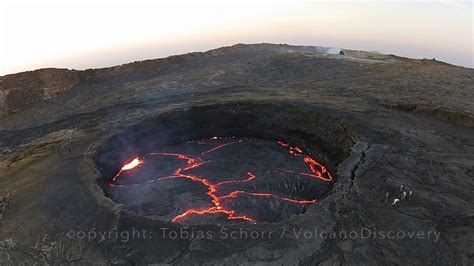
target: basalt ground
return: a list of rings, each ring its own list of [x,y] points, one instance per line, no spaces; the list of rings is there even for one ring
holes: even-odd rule
[[[278,45],[239,45],[206,52],[141,62],[105,69],[70,73],[60,81],[71,81],[52,98],[38,99],[39,92],[18,88],[27,80],[37,80],[37,72],[2,78],[2,93],[7,90],[5,114],[0,118],[1,167],[0,172],[1,219],[0,236],[0,261],[7,264],[31,263],[122,264],[168,263],[353,264],[413,264],[468,265],[473,263],[474,119],[474,71],[431,60],[419,60],[347,51],[344,56],[319,54],[312,48]],[[212,198],[231,195],[232,191],[245,191],[232,194],[241,200],[221,205],[261,221],[229,220],[227,214],[210,215],[203,218],[173,219],[190,207],[218,208]],[[153,165],[118,176],[111,189],[110,180],[135,156]],[[320,181],[304,160],[306,155],[323,165],[333,182]],[[183,172],[192,162],[165,157],[165,153],[178,153],[213,162]],[[400,185],[414,194],[393,208],[392,200],[400,196]],[[228,181],[239,181],[218,186],[217,192],[210,193],[210,186],[185,176],[201,177],[213,185]],[[180,177],[164,183],[150,181],[173,175]],[[389,232],[402,232],[399,237],[382,237]],[[283,199],[312,202],[301,206]],[[22,95],[32,100],[21,104]],[[123,195],[116,192],[131,186]],[[152,185],[138,188],[149,180]],[[206,153],[223,144],[229,145]],[[263,209],[266,213],[251,213]],[[391,195],[385,202],[386,191]]]

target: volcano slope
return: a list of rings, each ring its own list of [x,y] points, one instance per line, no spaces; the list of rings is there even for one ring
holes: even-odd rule
[[[63,263],[145,264],[150,263],[199,263],[322,264],[326,265],[357,264],[399,265],[404,264],[472,265],[474,261],[474,103],[474,71],[432,60],[419,60],[347,50],[341,55],[328,55],[322,48],[267,44],[240,45],[210,51],[139,62],[110,68],[81,71],[46,69],[0,77],[0,220],[0,260],[2,264]],[[232,145],[215,149],[233,138],[244,143],[241,150]],[[392,207],[392,202],[404,191],[413,191],[412,195]],[[156,161],[155,165],[122,175],[121,169],[145,166]],[[151,157],[153,153],[163,155],[181,150],[186,156]],[[171,180],[155,182],[161,172],[178,177]],[[237,179],[230,188],[215,184]],[[201,208],[188,216],[183,214],[187,208]],[[318,161],[325,169],[310,163],[306,156]],[[197,168],[211,159],[220,163]],[[203,148],[215,136],[221,141]],[[282,168],[280,159],[288,172],[272,173]],[[226,198],[240,199],[227,206]],[[136,157],[146,162],[142,165],[132,159]],[[129,189],[116,184],[135,185]],[[246,215],[255,219],[238,219]],[[234,210],[232,215],[221,209]],[[256,145],[247,144],[253,138]]]

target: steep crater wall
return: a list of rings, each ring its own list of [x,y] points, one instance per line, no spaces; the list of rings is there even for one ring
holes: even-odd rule
[[[348,156],[353,140],[349,130],[338,120],[313,110],[302,110],[296,105],[277,103],[257,103],[246,102],[199,106],[165,113],[130,127],[112,137],[100,148],[95,159],[101,175],[99,182],[107,195],[137,214],[155,219],[194,224],[249,222],[272,222],[286,219],[293,214],[304,213],[307,205],[317,203],[332,187],[337,178],[334,174],[338,163]]]

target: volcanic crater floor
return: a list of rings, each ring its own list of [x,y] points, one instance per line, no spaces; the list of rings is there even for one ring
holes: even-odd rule
[[[132,158],[123,164],[114,176],[109,179],[104,189],[111,198],[137,214],[155,219],[188,224],[225,224],[275,222],[287,219],[292,215],[304,213],[308,205],[316,204],[332,187],[333,178],[324,165],[317,161],[314,156],[309,154],[298,147],[285,142],[239,137],[212,137],[169,146]]]

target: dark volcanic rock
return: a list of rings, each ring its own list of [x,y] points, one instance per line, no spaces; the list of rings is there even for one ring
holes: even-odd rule
[[[0,227],[0,262],[14,264],[110,263],[141,264],[153,263],[266,264],[376,264],[389,265],[412,264],[469,265],[474,262],[474,202],[474,156],[474,70],[430,60],[417,60],[344,49],[344,55],[329,55],[324,48],[261,44],[231,46],[210,51],[132,63],[115,67],[83,71],[46,69],[0,77],[0,198],[9,194]],[[183,111],[206,110],[219,110],[222,125],[232,125],[242,114],[253,115],[253,126],[264,125],[267,132],[284,133],[286,138],[303,141],[299,145],[315,150],[319,148],[329,155],[327,164],[336,181],[331,191],[304,212],[275,223],[240,224],[227,227],[215,225],[184,225],[154,220],[131,211],[106,197],[99,183],[104,178],[96,163],[95,151],[104,151],[110,141],[140,122],[149,123],[164,114],[168,114],[168,127]],[[400,185],[413,195],[391,207],[392,199],[401,197]],[[148,235],[132,236],[133,230],[145,231]],[[192,115],[187,122],[202,121]],[[96,236],[100,232],[108,233],[107,237]],[[131,234],[128,239],[116,232]],[[390,196],[388,201],[383,200],[387,191]]]

